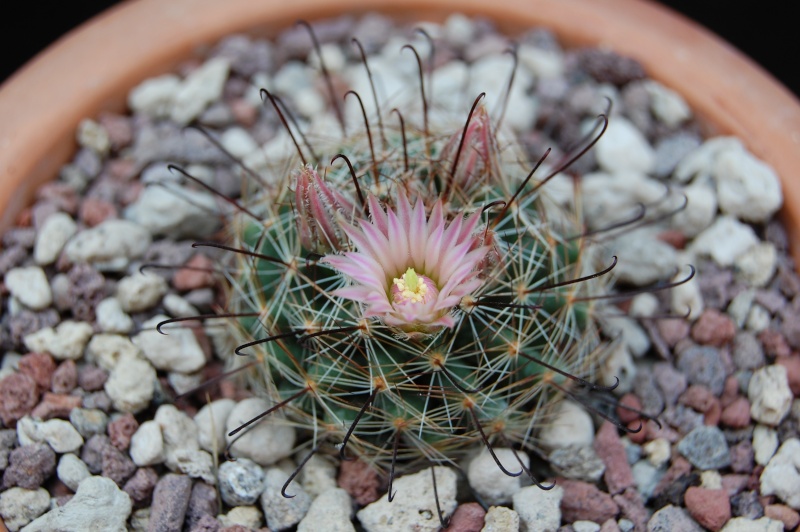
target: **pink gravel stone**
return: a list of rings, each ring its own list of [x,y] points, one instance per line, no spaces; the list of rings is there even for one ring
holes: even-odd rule
[[[678,399],[679,403],[690,407],[699,412],[704,413],[710,408],[714,400],[714,396],[708,388],[702,385],[695,384],[688,387],[687,389]]]
[[[619,404],[628,407],[628,408],[623,408],[617,407],[616,411],[619,419],[624,425],[640,419],[640,417],[638,413],[628,409],[629,408],[636,410],[641,411],[642,409],[642,404],[639,398],[635,395],[631,393],[627,393],[620,398]]]
[[[484,525],[484,520],[486,513],[478,503],[473,502],[462,504],[457,507],[450,519],[450,523],[447,530],[462,532],[480,532]]]
[[[81,406],[83,398],[80,396],[46,392],[42,400],[31,412],[32,416],[45,420],[56,418],[60,418],[67,419],[72,410]]]
[[[789,356],[791,354],[791,350],[783,334],[776,330],[772,329],[766,329],[760,333],[758,337],[762,344],[764,352],[769,359]]]
[[[678,342],[688,337],[690,330],[690,325],[683,320],[671,319],[665,319],[657,321],[657,326],[660,333],[665,342],[671,347],[675,347]]]
[[[173,277],[172,283],[175,288],[180,291],[187,291],[200,288],[211,287],[214,283],[214,278],[213,274],[207,271],[202,271],[202,269],[213,269],[215,265],[211,259],[204,255],[200,254],[195,254],[186,264],[187,268],[182,268],[177,271]]]
[[[783,357],[776,360],[777,363],[785,367],[787,371],[787,377],[790,389],[795,397],[800,397],[800,354],[794,354],[788,357]]]
[[[619,511],[619,507],[609,494],[602,491],[594,485],[582,481],[568,480],[559,478],[556,483],[563,488],[564,494],[561,503],[562,516],[564,521],[568,523],[580,520],[587,520],[597,522],[602,522],[615,517]]]
[[[21,419],[33,409],[38,400],[37,386],[34,380],[31,376],[21,373],[16,373],[7,376],[0,381],[0,419],[8,428],[14,428],[17,420]]]
[[[138,428],[139,424],[135,418],[130,412],[110,422],[108,425],[107,430],[111,444],[121,451],[127,450],[130,444],[131,438]]]
[[[726,407],[722,411],[720,420],[722,424],[732,428],[743,428],[748,426],[750,422],[750,404],[747,398],[740,396]]]
[[[363,461],[357,459],[350,461],[343,461],[341,464],[337,482],[340,487],[346,490],[357,504],[365,506],[377,500],[380,494],[380,480],[376,471]]]
[[[109,202],[96,198],[86,198],[81,204],[79,211],[79,218],[83,223],[89,227],[93,227],[109,219],[113,219],[118,217],[117,209]]]
[[[621,511],[622,515],[634,523],[636,530],[645,530],[647,522],[649,518],[649,513],[640,494],[636,488],[631,487],[625,490],[624,492],[613,497],[614,502],[617,503]]]
[[[710,530],[715,532],[721,529],[731,517],[731,508],[729,498],[727,492],[721,488],[715,490],[696,487],[689,487],[685,493],[684,500],[687,509],[693,518],[700,524]]]
[[[709,345],[719,347],[728,343],[734,338],[736,330],[735,325],[731,318],[717,310],[709,308],[704,311],[692,327],[691,334],[692,338],[697,342],[704,345]]]
[[[77,368],[75,362],[72,360],[66,360],[59,365],[53,373],[51,379],[51,390],[56,393],[69,393],[77,386]]]
[[[769,504],[764,509],[765,516],[783,522],[785,530],[794,530],[800,522],[800,515],[798,512],[787,506],[782,504]]]
[[[49,390],[51,386],[51,379],[53,374],[57,367],[55,362],[49,354],[32,352],[25,355],[18,361],[19,372],[28,375],[33,378],[39,391]]]
[[[604,479],[608,487],[609,492],[613,494],[619,493],[634,485],[634,481],[631,468],[627,460],[625,449],[619,436],[616,426],[609,422],[605,422],[598,431],[593,444],[595,451],[605,465]]]

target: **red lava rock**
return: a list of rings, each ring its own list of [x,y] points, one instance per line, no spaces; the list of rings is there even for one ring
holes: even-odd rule
[[[484,525],[484,520],[486,513],[478,503],[473,502],[459,505],[451,517],[449,525],[447,529],[454,532],[480,532]]]
[[[645,506],[641,495],[636,488],[632,487],[625,490],[624,492],[613,497],[614,502],[619,506],[623,516],[633,522],[635,526],[635,530],[645,530],[646,524],[649,518],[649,513]]]
[[[51,390],[56,393],[69,393],[77,386],[77,368],[75,362],[72,360],[66,360],[60,364],[51,377]]]
[[[703,413],[707,411],[711,406],[715,397],[709,389],[702,385],[693,384],[687,388],[687,389],[678,399],[679,403],[690,407],[699,412]]]
[[[713,400],[710,406],[704,413],[704,425],[709,426],[716,426],[720,423],[722,408],[719,401],[716,397],[713,397]]]
[[[92,365],[88,365],[78,369],[78,385],[84,390],[88,392],[96,391],[102,389],[108,377],[108,373],[101,368]]]
[[[16,373],[6,376],[0,383],[0,419],[8,428],[14,428],[17,420],[21,419],[33,409],[38,400],[38,396],[36,383],[31,376],[20,373]]]
[[[694,340],[700,344],[720,347],[732,341],[735,335],[736,330],[735,325],[730,317],[715,309],[709,308],[704,311],[695,323],[691,331],[691,335]]]
[[[110,202],[97,198],[90,198],[83,199],[79,211],[79,218],[86,226],[93,227],[97,225],[108,219],[118,218],[118,213],[116,207]]]
[[[640,419],[640,415],[635,411],[642,411],[642,404],[639,398],[635,395],[631,393],[627,393],[620,398],[619,404],[629,408],[622,408],[618,406],[616,410],[617,416],[621,423],[626,424]]]
[[[214,282],[214,277],[212,273],[206,270],[215,268],[212,260],[203,254],[196,254],[188,261],[184,267],[175,272],[172,281],[173,286],[180,291],[186,291],[213,286]]]
[[[785,530],[794,530],[800,522],[800,515],[798,512],[787,506],[782,504],[769,504],[764,509],[765,516],[783,522]]]
[[[731,509],[729,497],[725,490],[721,489],[710,489],[695,487],[689,487],[685,493],[684,500],[687,509],[693,518],[701,525],[715,532],[721,529],[731,517]]]
[[[784,336],[779,331],[772,329],[766,329],[760,333],[758,337],[762,344],[765,355],[769,358],[777,358],[786,357],[791,354],[791,350]]]
[[[783,357],[776,360],[777,363],[785,367],[787,371],[787,376],[790,389],[795,397],[800,397],[800,355],[794,354],[788,357]]]
[[[657,234],[656,237],[659,240],[666,243],[679,250],[684,249],[687,239],[685,235],[681,231],[677,230],[666,230]]]
[[[81,406],[82,402],[82,397],[75,395],[58,394],[49,392],[46,392],[42,400],[31,412],[32,416],[45,420],[55,418],[62,418],[67,419],[72,410]]]
[[[131,413],[127,413],[108,423],[107,430],[110,441],[112,445],[121,451],[127,450],[130,444],[131,438],[138,428],[139,424],[135,418]]]
[[[366,506],[379,498],[380,480],[376,471],[363,461],[357,459],[355,460],[343,461],[340,466],[340,470],[337,481],[339,486],[347,491],[356,503],[362,506]]]
[[[664,340],[673,349],[678,342],[688,337],[690,330],[690,326],[685,320],[669,319],[657,320],[657,325],[659,332]]]
[[[125,484],[123,489],[130,497],[135,507],[144,506],[150,503],[153,490],[158,480],[158,475],[155,469],[148,467],[144,467],[138,469],[130,479]]]
[[[748,426],[750,422],[750,411],[751,405],[747,398],[743,397],[739,397],[726,407],[722,411],[720,419],[721,423],[732,428],[744,428]]]
[[[5,489],[16,486],[27,489],[37,489],[55,472],[56,464],[56,454],[48,444],[37,443],[16,448],[11,451],[8,458],[8,465],[4,472],[1,489]]]
[[[568,523],[580,520],[588,520],[596,522],[603,522],[608,519],[616,517],[619,507],[609,494],[602,491],[594,485],[581,481],[558,479],[556,483],[563,488],[564,494],[561,502],[562,518]]]
[[[724,384],[723,391],[720,397],[720,402],[723,409],[727,407],[740,397],[739,394],[739,382],[735,375],[730,375],[726,380]]]
[[[34,379],[39,391],[49,390],[51,386],[51,379],[53,374],[56,369],[56,363],[50,355],[45,353],[28,353],[21,358],[18,364],[19,372],[28,375]]]
[[[600,428],[595,438],[593,445],[596,453],[605,465],[604,479],[608,487],[610,493],[615,494],[621,492],[634,485],[634,481],[631,468],[627,460],[626,452],[618,433],[616,426],[606,420]]]
[[[181,532],[190,499],[192,481],[188,476],[176,474],[167,474],[158,481],[153,492],[149,529],[167,532]]]

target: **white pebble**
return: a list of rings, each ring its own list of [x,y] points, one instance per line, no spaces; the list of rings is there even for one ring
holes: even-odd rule
[[[265,472],[258,464],[246,458],[242,458],[234,461],[227,461],[221,464],[218,471],[219,491],[223,501],[230,506],[242,506],[254,504],[265,489]]]
[[[212,456],[208,453],[202,450],[196,449],[176,449],[173,455],[175,466],[175,470],[192,478],[197,478],[202,480],[206,483],[212,485],[216,485],[216,476],[214,472],[214,462]]]
[[[198,441],[201,448],[211,453],[218,454],[224,450],[226,443],[225,435],[228,416],[235,405],[235,401],[231,399],[219,399],[208,404],[202,407],[195,416],[194,419],[198,429]]]
[[[615,393],[625,393],[632,389],[635,376],[637,372],[631,353],[627,345],[622,342],[616,342],[610,347],[611,351],[602,363],[600,376],[602,385],[607,386],[616,386]]]
[[[302,485],[307,493],[313,497],[315,497],[329,490],[337,489],[337,467],[329,457],[314,454],[306,463],[302,469],[300,477]],[[305,458],[305,451],[297,454],[297,459],[298,463]]]
[[[346,66],[347,60],[340,46],[335,43],[327,43],[320,46],[321,56],[325,64],[326,68],[329,72],[340,72]],[[320,69],[320,60],[316,50],[312,50],[308,56],[308,64],[315,69]]]
[[[223,147],[232,155],[236,158],[241,159],[260,148],[249,132],[240,127],[230,127],[221,136],[219,140]]]
[[[700,255],[710,256],[718,265],[725,267],[732,266],[736,258],[758,243],[758,239],[751,227],[740,222],[731,216],[724,215],[718,217],[712,225],[697,236],[690,246],[691,251]]]
[[[81,146],[92,150],[102,156],[106,155],[109,151],[111,147],[111,141],[108,133],[102,125],[91,119],[83,119],[79,124],[77,129],[76,138],[78,142]]]
[[[600,525],[594,522],[585,520],[580,520],[572,522],[572,527],[574,532],[598,532],[600,529]]]
[[[153,419],[142,423],[131,438],[129,454],[136,465],[142,467],[160,464],[164,462],[165,456],[164,443],[160,426]]]
[[[255,506],[238,506],[231,509],[227,514],[217,516],[218,521],[225,527],[240,526],[250,530],[261,528],[263,521],[262,512]]]
[[[766,517],[762,517],[758,519],[752,519],[749,517],[732,517],[721,530],[721,532],[784,532],[784,522]]]
[[[521,487],[521,476],[513,477],[506,474],[499,468],[491,454],[485,448],[470,461],[467,470],[467,475],[470,486],[488,504],[495,505],[509,503],[513,496]],[[502,465],[509,471],[519,471],[519,464],[513,450],[504,448],[495,448],[494,453]],[[528,468],[530,461],[528,455],[520,450],[516,454]]]
[[[174,184],[166,184],[159,187],[148,187],[139,195],[138,199],[125,210],[125,216],[147,230],[152,235],[165,235],[176,239],[185,238],[202,238],[210,236],[219,226],[218,217],[213,214],[217,211],[216,201],[211,194],[180,187]]]
[[[559,528],[561,520],[561,513],[560,504],[564,494],[562,486],[556,485],[552,490],[543,490],[535,486],[530,486],[522,489],[513,496],[513,508],[519,514],[521,529],[526,530],[548,532],[554,532]]]
[[[49,265],[55,262],[61,252],[66,244],[77,232],[77,225],[72,218],[68,214],[61,212],[56,212],[49,216],[42,225],[37,234],[34,249],[34,261],[40,265]]]
[[[779,442],[777,431],[767,426],[758,423],[753,429],[752,446],[754,453],[755,462],[759,465],[765,466],[771,460],[778,448]]]
[[[229,70],[229,64],[227,60],[220,58],[211,58],[201,66],[189,74],[174,94],[170,115],[173,121],[184,126],[196,118],[212,103],[220,99]]]
[[[686,207],[671,217],[672,227],[688,237],[694,237],[710,226],[716,218],[718,205],[715,190],[703,183],[693,183],[681,191],[686,195]]]
[[[22,339],[30,352],[48,352],[57,360],[71,359],[78,360],[83,354],[84,349],[93,332],[92,326],[86,322],[78,322],[70,320],[66,320],[57,325],[56,330],[49,326],[26,336]]]
[[[543,428],[540,434],[540,442],[542,446],[548,449],[566,448],[576,446],[591,446],[594,439],[594,427],[590,415],[578,404],[569,400],[562,400],[553,409],[551,422]]]
[[[43,422],[40,428],[40,432],[45,442],[49,444],[54,451],[59,454],[76,452],[80,449],[84,442],[82,437],[71,423],[67,421],[59,419],[52,419]]]
[[[330,532],[356,532],[352,522],[352,503],[350,495],[343,489],[334,487],[322,493],[313,500],[305,516],[298,524],[297,532],[318,532],[324,530]]]
[[[555,50],[549,50],[527,44],[521,44],[518,48],[517,53],[520,64],[533,73],[535,77],[545,79],[560,78],[564,72],[564,61],[562,52]]]
[[[726,310],[726,311],[740,329],[744,326],[752,307],[755,294],[755,290],[751,288],[743,290],[733,297]]]
[[[657,438],[644,444],[642,448],[649,462],[656,468],[660,468],[666,464],[670,460],[671,454],[671,447],[669,441],[664,438]]]
[[[123,356],[111,370],[104,388],[116,409],[122,412],[138,413],[147,407],[152,399],[157,382],[156,372],[150,364],[140,358],[131,356]]]
[[[716,159],[713,171],[716,182],[719,204],[722,212],[735,216],[741,220],[760,223],[765,222],[779,209],[783,201],[780,182],[773,169],[744,150],[730,150],[720,154]]]
[[[747,329],[757,333],[769,328],[771,317],[769,311],[761,305],[753,304],[748,315],[746,325]]]
[[[72,491],[76,491],[81,481],[91,475],[86,464],[74,454],[68,453],[61,456],[56,470],[58,478]]]
[[[152,241],[147,229],[131,221],[114,219],[105,221],[93,228],[78,232],[64,247],[64,253],[71,263],[87,262],[92,264],[100,270],[111,270],[115,271],[124,270],[132,259],[142,257]]]
[[[486,513],[484,520],[484,526],[480,532],[495,532],[518,531],[520,528],[520,515],[512,509],[501,506],[491,506]]]
[[[264,481],[264,490],[260,497],[261,508],[270,527],[276,530],[284,530],[293,526],[300,522],[308,510],[312,501],[310,497],[299,484],[292,483],[287,491],[294,498],[286,498],[281,495],[281,491],[290,474],[277,467],[273,467],[266,470]]]
[[[16,532],[49,509],[50,505],[50,496],[47,490],[43,488],[32,490],[17,487],[13,487],[1,493],[0,494],[0,512],[1,522],[5,524],[9,531]]]
[[[164,443],[166,466],[172,470],[178,470],[178,451],[194,451],[199,450],[198,435],[197,427],[193,420],[185,413],[170,404],[164,404],[158,408],[154,419],[160,427]]]
[[[778,425],[786,416],[790,409],[793,396],[788,384],[788,380],[786,368],[780,365],[771,365],[756,370],[750,380],[748,387],[748,395],[751,405],[751,417],[758,422],[774,426]]]
[[[142,358],[140,349],[134,345],[128,337],[117,334],[100,333],[93,336],[86,347],[86,357],[88,362],[93,363],[106,370],[111,371],[116,366],[120,359],[127,356],[133,358]]]
[[[655,167],[655,153],[641,132],[629,121],[622,117],[615,117],[609,123],[605,133],[595,146],[595,151],[598,163],[601,168],[609,172],[614,173],[625,171],[632,171],[644,173],[650,173]]]
[[[49,307],[52,303],[52,292],[47,278],[42,268],[35,266],[13,268],[6,273],[4,282],[8,291],[24,305],[29,308],[35,310],[41,310]]]
[[[162,303],[165,310],[173,317],[186,317],[199,315],[198,310],[184,298],[176,294],[168,293],[163,298]]]
[[[154,367],[161,370],[188,373],[192,373],[202,368],[205,364],[205,355],[192,330],[187,328],[170,328],[166,335],[160,334],[155,328],[160,321],[168,320],[167,316],[157,315],[144,323],[142,332],[132,338],[133,344],[140,348],[146,357]]]
[[[387,493],[358,512],[357,516],[361,524],[367,532],[382,532],[415,530],[420,532],[441,530],[433,489],[433,477],[430,467],[417,473],[396,478],[392,487],[397,492],[392,502],[388,502]],[[456,497],[456,473],[450,468],[438,466],[434,468],[439,505],[444,518],[451,515],[457,506]]]
[[[272,413],[257,424],[252,425],[250,429],[242,435],[238,434],[234,437],[226,436],[226,444],[237,438],[231,449],[232,456],[249,458],[261,465],[270,465],[292,454],[296,437],[294,428],[285,423],[278,413]],[[271,404],[261,398],[248,398],[238,403],[229,414],[226,427],[226,433],[233,431],[246,422],[270,408]]]
[[[689,310],[688,320],[696,320],[702,313],[704,309],[704,302],[696,276],[686,282],[684,282],[670,289],[670,304],[672,313],[676,315],[683,315]],[[670,281],[675,282],[680,281],[685,278],[686,273],[680,272]]]
[[[179,395],[187,393],[201,385],[203,381],[203,376],[201,372],[190,374],[175,372],[168,372],[167,379],[174,392]]]
[[[133,320],[123,309],[119,299],[111,297],[103,300],[97,305],[96,310],[97,323],[102,331],[108,333],[113,333],[126,334],[132,331],[134,326]]]
[[[57,507],[33,521],[25,528],[25,532],[49,532],[55,530],[88,530],[121,531],[126,530],[126,522],[132,510],[131,498],[114,483],[110,478],[99,476],[91,476],[81,482],[75,495],[63,506]]]
[[[800,441],[796,438],[790,438],[783,443],[778,452],[769,462],[760,477],[761,495],[776,495],[785,503],[795,509],[800,509]]]
[[[609,309],[609,316],[604,317],[601,321],[601,325],[604,332],[611,338],[619,338],[628,348],[634,357],[641,357],[648,351],[651,345],[650,339],[648,335],[637,321],[625,315],[613,315],[617,313],[612,308]]]
[[[664,196],[664,188],[663,184],[637,171],[623,171],[612,174],[603,172],[596,172],[584,175],[581,181],[583,207],[589,226],[596,229],[605,227],[629,219],[640,210],[639,203],[647,204],[658,201]],[[572,180],[566,176],[561,179],[561,190],[559,196],[568,200],[561,199],[560,203],[569,207],[573,201],[574,192]],[[554,190],[548,181],[547,192],[552,194]]]
[[[116,296],[122,308],[126,312],[140,312],[150,309],[159,303],[161,299],[168,289],[166,281],[161,277],[154,274],[137,272],[132,275],[122,278],[117,285],[117,291]]]
[[[707,140],[681,160],[673,173],[673,178],[680,182],[688,182],[694,178],[697,182],[704,182],[712,178],[715,162],[719,155],[728,151],[743,151],[744,149],[741,140],[735,137],[716,137]]]
[[[664,279],[673,273],[678,265],[678,255],[673,247],[656,237],[657,229],[643,228],[628,233],[614,240],[609,246],[611,252],[619,258],[614,271],[620,281],[638,286],[645,286]]]
[[[636,317],[650,317],[654,315],[658,312],[659,304],[658,298],[654,294],[648,293],[643,293],[636,296],[631,300],[630,315]]]
[[[777,251],[774,245],[770,242],[760,242],[737,257],[734,263],[737,279],[742,280],[750,286],[758,288],[766,286],[775,274],[777,262]]]
[[[475,28],[472,19],[460,13],[453,13],[445,21],[443,28],[443,32],[445,39],[455,47],[464,47],[472,43],[475,37]]]
[[[157,118],[161,117],[168,116],[173,105],[176,96],[181,86],[181,81],[178,76],[171,74],[148,79],[138,85],[131,90],[128,97],[128,105],[134,112]]]
[[[679,94],[655,81],[645,82],[645,87],[650,97],[650,102],[651,110],[656,117],[667,126],[674,127],[687,120],[692,116],[691,110],[686,102]]]

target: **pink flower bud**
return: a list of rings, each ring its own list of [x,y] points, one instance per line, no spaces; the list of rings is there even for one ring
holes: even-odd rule
[[[351,221],[355,206],[339,192],[330,188],[310,165],[306,165],[297,172],[295,184],[295,203],[297,228],[302,246],[307,250],[319,253],[324,253],[342,248],[344,236],[337,220],[338,215],[344,215],[345,220]]]
[[[476,188],[490,182],[492,176],[497,175],[497,148],[495,138],[492,131],[490,118],[486,109],[483,105],[479,105],[475,110],[466,131],[460,131],[452,136],[444,148],[440,160],[444,172],[453,188],[452,192],[454,197],[471,195]],[[458,159],[454,174],[450,175],[458,153]],[[464,141],[459,155],[458,150],[463,133]]]

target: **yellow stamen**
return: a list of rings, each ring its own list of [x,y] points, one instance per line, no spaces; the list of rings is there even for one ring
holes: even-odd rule
[[[404,299],[417,303],[423,300],[428,290],[426,283],[421,281],[419,276],[411,266],[400,278],[394,278],[393,283],[398,289]]]

